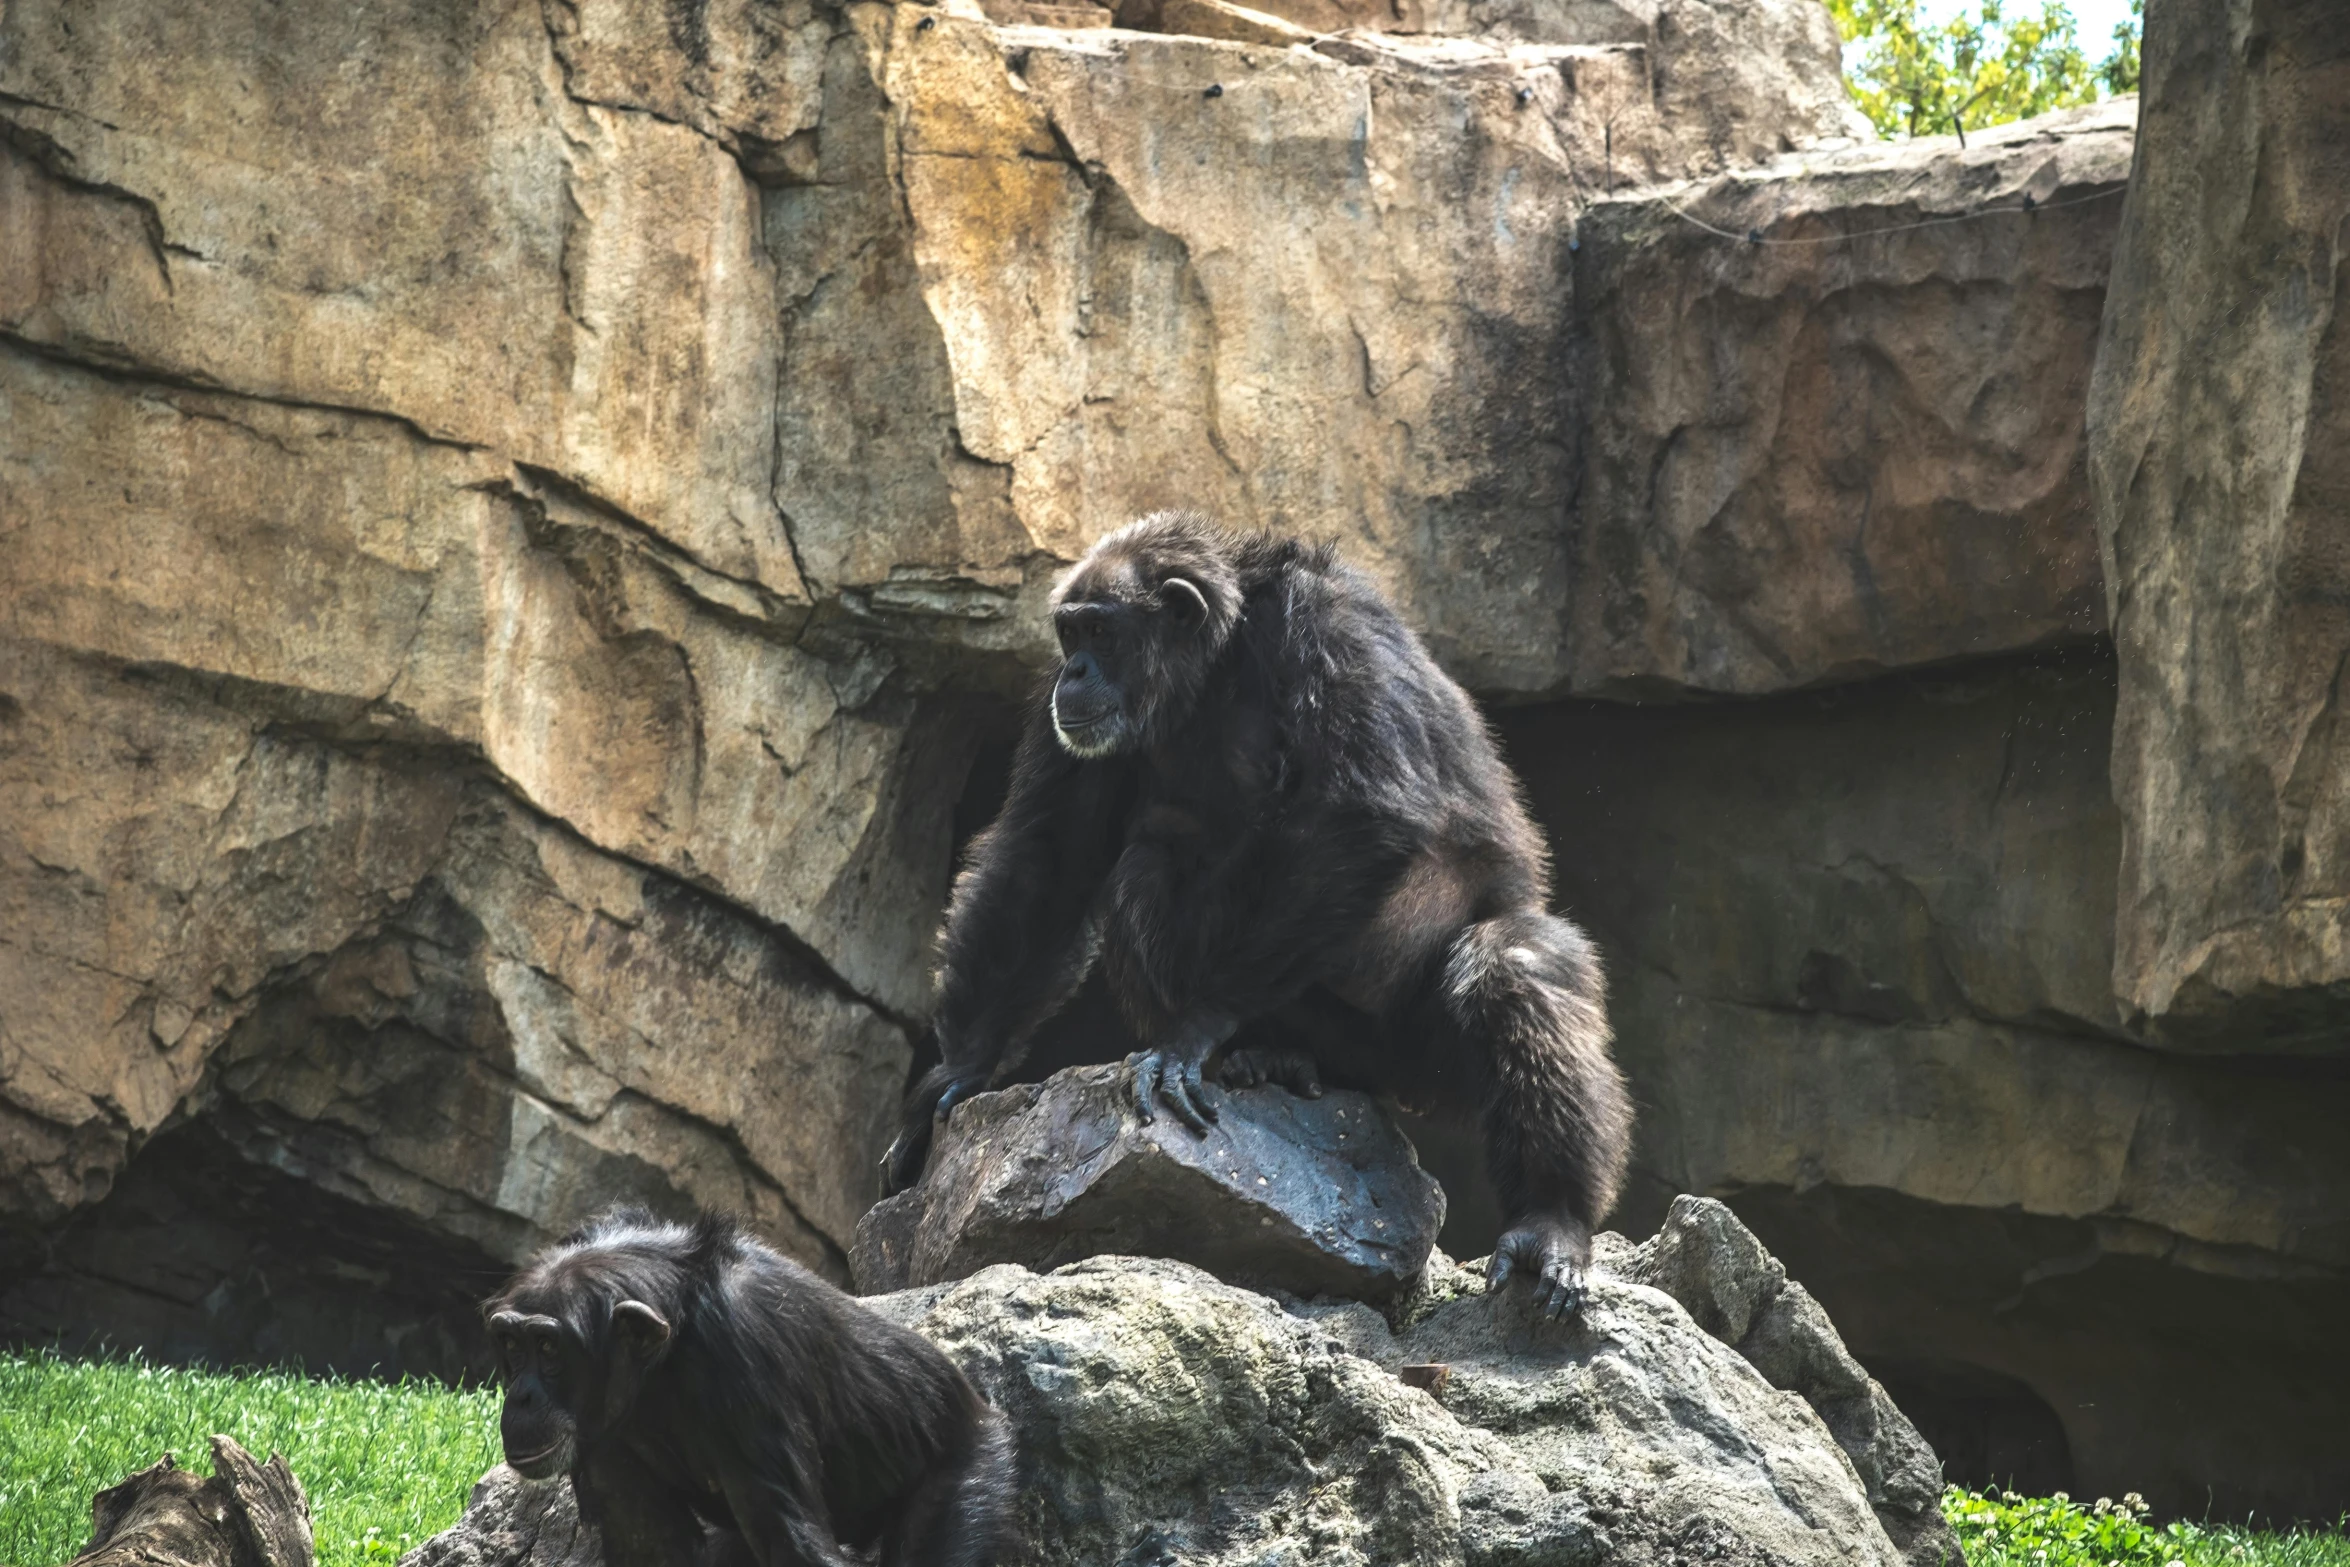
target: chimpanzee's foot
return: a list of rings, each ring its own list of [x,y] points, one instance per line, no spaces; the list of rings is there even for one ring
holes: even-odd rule
[[[1290,1049],[1243,1048],[1229,1051],[1220,1065],[1218,1080],[1227,1089],[1247,1088],[1266,1083],[1279,1085],[1298,1097],[1312,1099],[1321,1097],[1324,1091],[1315,1061],[1304,1052]]]
[[[1154,1100],[1162,1101],[1191,1130],[1204,1135],[1218,1116],[1218,1109],[1209,1099],[1201,1077],[1206,1051],[1195,1053],[1164,1049],[1145,1050],[1129,1058],[1133,1069],[1133,1090],[1137,1112],[1145,1124],[1155,1119]]]
[[[1539,1315],[1553,1321],[1580,1313],[1588,1297],[1586,1274],[1590,1251],[1589,1232],[1578,1223],[1536,1213],[1522,1219],[1498,1239],[1488,1270],[1488,1288],[1497,1291],[1513,1276],[1526,1279],[1534,1306]]]

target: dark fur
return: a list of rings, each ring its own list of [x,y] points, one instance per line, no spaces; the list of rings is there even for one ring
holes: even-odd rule
[[[510,1465],[537,1479],[568,1471],[583,1514],[599,1524],[612,1567],[847,1567],[844,1545],[861,1551],[877,1544],[882,1566],[967,1567],[990,1560],[1007,1539],[1012,1495],[1012,1449],[1006,1426],[946,1355],[715,1216],[686,1228],[624,1208],[601,1217],[544,1254],[486,1305],[508,1387],[501,1431]]]
[[[1494,1280],[1526,1273],[1552,1315],[1578,1304],[1591,1231],[1613,1204],[1629,1152],[1632,1106],[1610,1054],[1600,965],[1581,930],[1552,913],[1543,845],[1479,714],[1369,582],[1321,549],[1264,535],[1230,535],[1192,514],[1160,513],[1106,538],[1073,571],[1054,601],[1066,657],[1023,733],[1004,810],[974,845],[947,914],[936,1030],[942,1062],[914,1086],[886,1178],[895,1187],[919,1174],[935,1113],[1004,1077],[1096,966],[1143,1051],[1136,1061],[1142,1114],[1159,1102],[1196,1127],[1216,1114],[1199,1076],[1210,1054],[1250,1024],[1278,1016],[1320,1035],[1319,1065],[1430,1110],[1482,1115],[1494,1180],[1512,1223],[1495,1248]],[[1252,1047],[1225,1055],[1228,1083],[1275,1078],[1318,1092],[1310,1067]]]

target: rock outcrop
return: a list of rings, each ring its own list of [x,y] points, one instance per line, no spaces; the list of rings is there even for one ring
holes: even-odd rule
[[[1942,1567],[1962,1560],[1955,1535],[1939,1510],[1944,1472],[1934,1453],[1883,1387],[1854,1360],[1823,1309],[1727,1207],[1713,1199],[1677,1196],[1660,1231],[1616,1264],[1624,1276],[1673,1296],[1705,1332],[1730,1345],[1775,1387],[1798,1395],[1811,1405],[1853,1465],[1879,1521],[1913,1567]]]
[[[1409,603],[1457,670],[1499,691],[1558,687],[1575,392],[1562,377],[1575,211],[1608,180],[1677,177],[1770,155],[1841,125],[1822,12],[1808,0],[1700,5],[1564,43],[1363,37],[1287,51],[1184,36],[997,28],[967,9],[871,4],[696,9],[672,23],[614,4],[494,7],[458,26],[429,6],[290,23],[271,7],[115,0],[101,13],[16,5],[0,25],[0,325],[1,821],[0,1207],[22,1238],[98,1200],[145,1138],[228,1097],[325,1130],[298,1167],[510,1258],[631,1177],[744,1201],[795,1254],[838,1273],[924,979],[963,775],[992,710],[1048,645],[1036,603],[1055,566],[1126,514],[1176,499],[1341,539]],[[642,1006],[599,979],[640,960],[661,971]],[[822,1140],[821,1171],[782,1143]],[[329,1020],[300,1046],[290,1013]]]
[[[1025,1559],[1039,1564],[1313,1562],[1471,1564],[1733,1562],[1916,1565],[1888,1539],[1845,1452],[1805,1398],[1778,1391],[1747,1360],[1700,1329],[1671,1297],[1600,1267],[1582,1320],[1564,1328],[1518,1314],[1512,1296],[1486,1297],[1480,1275],[1439,1258],[1396,1327],[1363,1304],[1282,1305],[1177,1262],[1103,1256],[1042,1274],[1002,1264],[955,1283],[873,1298],[867,1304],[935,1340],[976,1378],[1019,1433]],[[558,1486],[529,1487],[501,1467],[485,1478],[460,1525],[404,1557],[402,1567],[588,1567],[599,1558]],[[1628,1259],[1633,1248],[1611,1235],[1602,1259]]]
[[[1101,1253],[1161,1257],[1193,1263],[1226,1281],[1299,1295],[1385,1300],[1420,1278],[1444,1218],[1444,1196],[1384,1107],[1364,1094],[1340,1091],[1307,1100],[1271,1084],[1238,1090],[1213,1089],[1220,1118],[1202,1135],[1164,1112],[1146,1124],[1135,1112],[1131,1070],[1115,1065],[1064,1071],[1044,1082],[977,1096],[954,1107],[916,1187],[878,1203],[858,1223],[850,1259],[858,1289],[869,1294],[953,1281],[1000,1262],[1044,1270]]]
[[[2350,644],[2350,556],[2342,545],[2350,496],[2350,278],[2341,249],[2350,193],[2350,21],[2327,7],[2263,7],[2241,0],[2187,0],[2148,20],[2139,167],[2122,224],[2092,395],[2093,474],[2120,678],[2112,781],[2123,827],[2113,988],[2129,1021],[2175,1049],[2344,1059],[2342,1004],[2350,985],[2350,730],[2341,719]]]
[[[1588,423],[1571,571],[1569,688],[1592,695],[1764,694],[1896,669],[2086,640],[2102,630],[2105,610],[2082,451],[2083,407],[2107,264],[2130,165],[2134,106],[2126,101],[1988,130],[1964,147],[1940,138],[1806,153],[1659,194],[1645,191],[1594,201],[1578,226],[1578,389]]]

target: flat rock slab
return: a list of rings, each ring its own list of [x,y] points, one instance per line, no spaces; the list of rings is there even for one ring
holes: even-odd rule
[[[1135,1113],[1129,1070],[1123,1064],[1069,1069],[1045,1081],[974,1097],[957,1106],[938,1133],[924,1177],[916,1187],[876,1205],[857,1225],[850,1261],[860,1292],[873,1294],[961,1279],[995,1263],[1016,1263],[1041,1271],[1104,1253],[1164,1257],[1192,1263],[1228,1281],[1263,1290],[1375,1300],[1393,1295],[1421,1273],[1443,1221],[1445,1197],[1387,1111],[1368,1096],[1339,1090],[1309,1101],[1276,1086],[1214,1092],[1222,1117],[1202,1136],[1164,1112],[1146,1124]]]

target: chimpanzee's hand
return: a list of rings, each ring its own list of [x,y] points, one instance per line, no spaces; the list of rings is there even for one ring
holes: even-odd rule
[[[1537,1213],[1520,1220],[1497,1240],[1488,1271],[1488,1288],[1497,1291],[1512,1277],[1523,1277],[1531,1291],[1534,1307],[1541,1316],[1554,1321],[1580,1312],[1587,1298],[1586,1272],[1590,1253],[1589,1232],[1579,1223]]]
[[[1146,1123],[1155,1120],[1155,1100],[1163,1100],[1176,1117],[1194,1131],[1204,1135],[1220,1113],[1208,1097],[1202,1077],[1206,1051],[1195,1055],[1173,1048],[1143,1051],[1129,1058],[1133,1071],[1133,1091],[1137,1114]]]
[[[957,1102],[978,1090],[976,1082],[951,1080],[941,1088],[927,1116],[911,1117],[882,1160],[883,1196],[890,1196],[909,1188],[919,1180],[926,1162],[934,1131]]]
[[[1324,1091],[1314,1058],[1299,1050],[1242,1048],[1228,1052],[1219,1067],[1218,1080],[1227,1089],[1251,1087],[1264,1083],[1277,1084],[1299,1097],[1313,1099],[1321,1097]]]
[[[1204,1135],[1220,1113],[1209,1097],[1201,1076],[1207,1060],[1236,1031],[1237,1023],[1208,1016],[1177,1028],[1162,1044],[1128,1058],[1133,1069],[1133,1089],[1138,1115],[1146,1124],[1155,1118],[1154,1099],[1165,1102],[1179,1120],[1196,1133]]]

